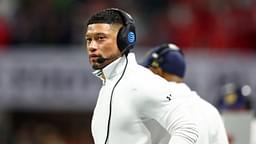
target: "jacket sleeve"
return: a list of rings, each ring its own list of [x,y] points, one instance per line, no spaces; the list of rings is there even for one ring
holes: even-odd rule
[[[167,113],[164,113],[162,118],[158,120],[167,130],[170,133],[171,137],[169,143],[170,144],[195,144],[197,140],[199,135],[199,131],[198,127],[197,120],[194,118],[192,113],[189,113],[189,108],[187,105],[186,99],[177,99],[172,101],[170,106],[167,108],[170,110],[165,112]]]
[[[170,139],[169,144],[195,144],[198,138],[199,132],[197,121],[193,116],[193,114],[189,112],[189,103],[188,99],[175,97],[175,94],[170,96],[170,90],[163,91],[164,87],[161,88],[152,90],[151,92],[147,94],[147,100],[143,100],[144,103],[142,108],[143,114],[144,116],[149,118],[154,119],[160,123],[170,134],[171,138]]]
[[[187,93],[182,89],[173,84],[172,85],[168,82],[160,77],[156,76],[143,76],[144,80],[136,82],[135,86],[138,91],[135,102],[138,111],[142,117],[156,120],[164,128],[170,133],[170,140],[168,144],[195,144],[198,138],[199,134],[199,130],[198,126],[197,121],[189,111],[189,106],[190,104],[188,99],[184,96]]]

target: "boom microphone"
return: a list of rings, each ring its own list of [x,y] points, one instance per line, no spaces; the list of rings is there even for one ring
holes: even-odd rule
[[[96,60],[96,61],[101,64],[105,62],[106,60],[110,60],[116,58],[115,56],[111,56],[107,58],[105,58],[101,56]],[[122,50],[121,55],[121,56],[128,51],[126,50],[129,50],[130,46],[131,45],[128,46]]]
[[[113,59],[114,57],[105,58],[101,56],[97,59],[97,62],[101,64],[105,62],[107,60]]]
[[[98,63],[104,63],[106,60],[107,59],[103,57],[99,57],[97,60]]]

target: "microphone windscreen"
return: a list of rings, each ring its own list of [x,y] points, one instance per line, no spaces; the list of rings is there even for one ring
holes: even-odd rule
[[[98,63],[103,63],[107,60],[105,58],[101,57],[100,56],[97,60]]]

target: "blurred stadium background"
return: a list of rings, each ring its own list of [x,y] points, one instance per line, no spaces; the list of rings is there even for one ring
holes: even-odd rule
[[[136,50],[138,62],[142,59],[146,51],[158,44],[165,42],[174,42],[185,51],[188,69],[185,81],[205,99],[216,106],[222,114],[230,139],[230,144],[256,144],[256,124],[255,120],[256,82],[256,0],[250,0],[135,0],[14,0],[0,0],[0,144],[91,144],[90,122],[92,111],[97,99],[97,94],[101,84],[99,80],[91,74],[92,70],[89,66],[84,48],[84,23],[89,15],[100,9],[108,7],[117,7],[127,10],[135,18],[138,37]]]

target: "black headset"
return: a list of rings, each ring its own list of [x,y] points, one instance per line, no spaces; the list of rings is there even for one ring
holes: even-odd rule
[[[167,52],[171,51],[172,52],[177,52],[183,55],[184,57],[184,54],[179,47],[178,47],[174,44],[168,43],[170,44],[164,44],[158,47],[160,48],[155,51],[151,53],[151,56],[153,60],[152,61],[151,65],[155,67],[159,67],[159,63],[160,65],[164,60],[163,54],[164,56]]]
[[[119,31],[117,37],[117,43],[118,47],[122,53],[125,53],[131,49],[134,48],[136,41],[135,21],[128,13],[120,9],[116,8],[111,8],[109,9],[118,12],[122,18],[124,25]]]

